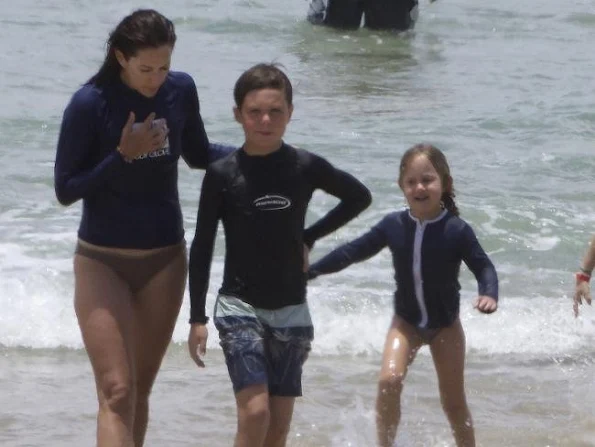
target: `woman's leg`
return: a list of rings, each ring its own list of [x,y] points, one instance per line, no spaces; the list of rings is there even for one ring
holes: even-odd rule
[[[430,347],[437,373],[442,406],[450,424],[458,447],[475,447],[474,429],[472,419],[467,405],[464,386],[465,338],[463,329],[459,319],[449,327],[442,329],[432,341]]]
[[[153,385],[172,336],[183,299],[186,281],[187,267],[186,255],[184,250],[180,250],[179,255],[175,256],[167,266],[160,271],[135,295],[132,305],[134,317],[134,343],[136,378],[136,403],[134,425],[134,446],[139,447],[143,445],[147,427],[149,411],[149,397]]]
[[[376,418],[378,442],[381,447],[391,447],[394,442],[401,414],[400,407],[400,399],[404,380],[408,369],[423,341],[415,333],[415,328],[410,325],[400,318],[395,316],[387,334],[383,354],[382,364],[379,378],[376,408],[377,414]]]
[[[128,287],[116,273],[104,264],[86,257],[75,255],[74,262],[75,284],[75,309],[84,344],[92,365],[95,377],[99,404],[97,423],[97,447],[133,447],[134,400],[135,398],[132,335],[132,320],[131,295]]]

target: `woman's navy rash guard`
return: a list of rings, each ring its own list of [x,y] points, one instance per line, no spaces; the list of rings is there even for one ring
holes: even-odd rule
[[[197,220],[196,234],[191,247],[189,273],[189,285],[191,304],[191,322],[206,322],[205,303],[214,244],[219,219],[224,225],[226,250],[223,282],[219,293],[236,297],[258,308],[273,309],[304,303],[306,296],[306,275],[303,270],[304,260],[304,244],[311,248],[315,241],[334,231],[362,212],[371,202],[371,192],[351,175],[334,167],[320,156],[283,144],[280,149],[266,156],[250,156],[241,149],[209,166],[203,180]],[[308,204],[316,188],[341,199],[339,203],[324,216],[308,228],[304,229]]]
[[[119,79],[104,86],[86,84],[74,94],[64,113],[58,144],[55,166],[55,192],[60,203],[67,206],[83,198],[83,211],[78,233],[80,239],[101,246],[140,249],[150,249],[179,243],[184,237],[182,215],[178,194],[178,160],[180,156],[193,168],[206,168],[209,162],[228,154],[236,148],[210,144],[200,114],[198,97],[193,79],[187,74],[180,72],[170,72],[155,97],[148,98],[123,84]],[[130,112],[135,112],[136,122],[142,122],[152,112],[156,112],[156,119],[164,118],[169,129],[168,142],[160,149],[127,164],[116,149]]]
[[[478,293],[498,300],[498,280],[495,268],[478,241],[470,225],[455,215],[445,210],[438,218],[421,223],[410,215],[408,209],[388,215],[361,237],[341,246],[311,265],[308,275],[309,278],[342,270],[350,265],[370,258],[388,246],[391,252],[395,272],[396,290],[394,294],[395,313],[410,323],[421,328],[437,328],[446,327],[453,323],[459,315],[460,297],[460,285],[458,279],[461,262],[464,261],[478,281]]]

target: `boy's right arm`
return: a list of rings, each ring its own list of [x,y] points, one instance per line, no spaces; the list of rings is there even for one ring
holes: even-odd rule
[[[220,213],[221,199],[221,189],[216,174],[209,168],[206,172],[202,184],[194,239],[191,245],[189,262],[190,323],[199,323],[206,324],[208,320],[205,314],[206,295],[208,290],[211,264]]]
[[[206,326],[208,319],[205,312],[206,296],[208,289],[210,271],[218,223],[220,217],[221,195],[221,189],[215,173],[208,168],[202,183],[195,234],[191,247],[189,261],[190,324],[191,324],[188,340],[189,351],[192,358],[199,367],[205,367],[199,356],[206,354],[206,344],[208,333]]]

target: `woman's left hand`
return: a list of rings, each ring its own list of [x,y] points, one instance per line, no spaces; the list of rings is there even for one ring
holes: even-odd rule
[[[474,303],[474,308],[478,309],[480,312],[488,314],[496,311],[498,307],[498,303],[494,298],[487,296],[479,296]]]

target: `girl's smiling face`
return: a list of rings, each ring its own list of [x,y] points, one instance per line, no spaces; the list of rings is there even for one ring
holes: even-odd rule
[[[399,184],[404,194],[410,208],[411,214],[416,218],[422,220],[430,220],[436,218],[442,211],[442,206],[441,201],[444,190],[444,186],[441,177],[427,156],[423,154],[417,154],[410,159],[400,179]]]

